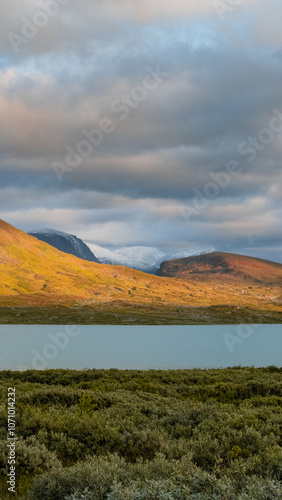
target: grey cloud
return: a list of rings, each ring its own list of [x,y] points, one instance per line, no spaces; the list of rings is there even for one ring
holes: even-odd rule
[[[265,2],[248,0],[220,21],[211,2],[185,1],[167,2],[92,1],[68,2],[28,43],[21,56],[17,55],[9,45],[7,33],[21,30],[22,16],[30,19],[39,8],[37,2],[17,2],[13,10],[4,2],[0,2],[2,9],[0,45],[4,53],[0,73],[1,212],[11,221],[26,229],[42,226],[55,227],[104,244],[149,244],[165,247],[179,245],[204,245],[240,250],[262,252],[265,257],[268,251],[277,257],[279,250],[281,191],[281,134],[276,134],[271,144],[261,144],[254,161],[248,162],[249,154],[238,154],[238,146],[269,126],[274,107],[282,113],[281,84],[282,69],[281,36],[277,29],[281,4],[273,1],[266,7]],[[103,117],[110,118],[116,127],[73,171],[64,175],[62,183],[58,182],[51,166],[54,161],[65,163],[67,145],[75,149],[83,137],[82,130],[96,128]],[[238,160],[243,172],[237,176],[210,201],[207,208],[186,222],[181,215],[181,207],[192,206],[196,190],[204,191],[212,172],[225,171],[229,160]],[[112,105],[142,83],[147,67],[156,68],[158,64],[169,76],[131,111],[127,119],[120,120],[121,113],[113,112]],[[254,206],[255,198],[265,199],[265,204]]]

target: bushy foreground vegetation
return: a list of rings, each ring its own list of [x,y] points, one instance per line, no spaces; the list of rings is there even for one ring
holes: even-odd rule
[[[102,370],[58,370],[15,372],[0,372],[1,405],[0,410],[0,467],[1,471],[0,498],[8,498],[6,481],[7,465],[7,387],[16,387],[17,397],[17,497],[32,500],[179,500],[185,499],[202,500],[273,500],[282,498],[282,410],[282,370],[274,367],[256,369],[235,367],[221,370],[136,371]]]

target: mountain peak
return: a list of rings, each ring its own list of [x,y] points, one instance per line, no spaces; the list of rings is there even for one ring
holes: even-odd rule
[[[80,239],[74,235],[57,230],[46,228],[41,228],[29,232],[29,235],[35,237],[39,240],[43,241],[63,252],[77,257],[87,261],[99,263],[99,261],[97,258],[87,245]]]

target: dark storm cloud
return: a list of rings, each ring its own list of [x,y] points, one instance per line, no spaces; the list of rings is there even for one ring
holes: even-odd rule
[[[22,2],[17,0],[13,9],[1,1],[2,8],[0,45],[3,55],[0,72],[1,213],[12,223],[26,230],[41,226],[55,227],[104,244],[147,244],[168,247],[203,244],[223,249],[232,245],[236,250],[254,248],[278,257],[281,247],[278,236],[281,232],[281,166],[282,108],[281,87],[282,65],[280,18],[281,3],[246,0],[220,18],[212,2],[160,1],[89,1],[73,2],[54,0]],[[75,153],[84,137],[83,130],[99,129],[104,118],[111,121],[113,132],[104,135],[102,141],[59,181],[52,167],[53,162],[69,167],[65,161],[70,147]],[[201,204],[206,206],[188,218],[183,217],[207,191],[215,175],[224,180],[229,162],[235,160],[240,166],[240,174],[232,176],[224,187],[220,186],[215,197]],[[44,3],[47,22],[15,50],[15,35],[26,33],[24,23],[34,23]],[[144,78],[157,85],[144,92]],[[152,72],[167,73],[155,81]],[[52,5],[58,14],[50,15]]]

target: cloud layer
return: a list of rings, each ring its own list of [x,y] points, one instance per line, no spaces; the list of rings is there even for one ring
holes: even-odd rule
[[[73,2],[69,0],[14,1],[12,6],[1,0],[1,10],[0,125],[1,217],[26,231],[44,226],[71,232],[83,239],[108,246],[139,244],[157,246],[164,250],[190,246],[207,246],[281,261],[281,206],[282,100],[281,91],[282,59],[280,22],[282,11],[281,2],[273,0],[267,4],[259,0],[186,2],[110,0]]]

